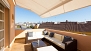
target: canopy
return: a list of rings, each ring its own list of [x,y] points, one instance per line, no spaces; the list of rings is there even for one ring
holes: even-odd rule
[[[71,11],[79,9],[87,6],[91,6],[91,0],[15,0],[16,5],[20,6],[21,7],[25,8],[34,12],[43,18],[54,16],[60,14],[61,14]]]

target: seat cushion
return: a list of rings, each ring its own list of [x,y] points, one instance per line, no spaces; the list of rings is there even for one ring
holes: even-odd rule
[[[37,37],[28,37],[28,41],[29,40],[37,39]]]
[[[52,42],[62,48],[65,49],[65,44],[63,43],[61,43],[63,42],[53,37],[52,38],[47,35],[43,36],[48,40]]]
[[[33,36],[31,38],[29,35],[28,40],[39,39],[44,37],[44,35],[42,35],[42,32],[33,32]]]

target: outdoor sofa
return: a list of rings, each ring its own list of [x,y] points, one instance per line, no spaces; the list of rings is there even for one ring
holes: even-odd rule
[[[46,40],[48,42],[60,51],[77,51],[77,40],[71,37],[62,35],[60,34],[55,33],[51,32],[48,32],[48,34],[44,35],[44,40]],[[50,35],[50,34],[55,34],[51,36]]]
[[[54,47],[60,51],[77,51],[77,40],[71,37],[67,36],[66,36],[52,32],[46,32],[46,34],[45,34],[42,32],[28,32],[24,35],[26,35],[25,42],[25,43],[29,43],[35,40],[41,39],[48,42],[49,43],[51,43],[49,44],[54,46]]]
[[[45,36],[41,34],[43,33],[41,32],[29,32],[25,33],[25,43],[29,43],[33,41],[35,41],[39,39],[41,39]]]

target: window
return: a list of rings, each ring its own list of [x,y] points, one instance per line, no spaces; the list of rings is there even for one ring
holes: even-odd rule
[[[1,3],[0,5],[0,51],[2,51],[4,48],[4,7]]]

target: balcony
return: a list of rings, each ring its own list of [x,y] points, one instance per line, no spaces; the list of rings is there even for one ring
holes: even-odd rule
[[[25,33],[33,31],[31,32],[39,32],[45,30],[43,29],[33,29],[29,30],[30,29],[26,30],[15,30],[16,36],[13,44],[11,48],[10,47],[11,51],[32,51],[31,44],[31,42],[27,44],[25,44]],[[90,49],[86,47],[91,45],[89,43],[91,42],[90,39],[91,37],[90,36],[86,36],[79,34],[70,32],[57,30],[53,29],[45,29],[48,31],[52,32],[63,35],[69,36],[75,38],[77,41],[77,48],[79,49],[83,48],[81,49],[85,48],[84,51],[86,48],[90,50]],[[48,45],[46,46],[50,46],[50,43],[45,41],[44,42]],[[8,50],[9,49],[5,50],[8,51]],[[88,44],[87,45],[87,43],[88,43]]]
[[[31,42],[27,44],[25,44],[25,33],[33,31],[33,32],[37,32],[45,30],[43,29],[32,29],[28,30],[16,30],[15,34],[16,32],[15,36],[16,35],[14,42],[15,43],[13,43],[11,48],[8,48],[4,51],[33,51],[31,48]],[[47,45],[47,46],[51,45],[49,43],[45,42]]]

